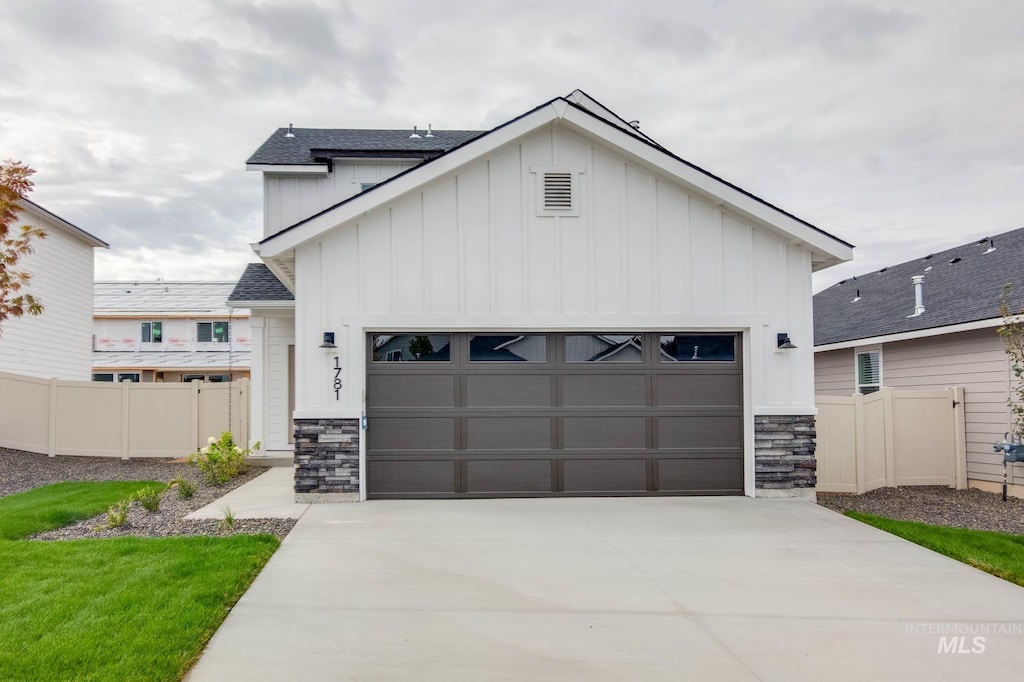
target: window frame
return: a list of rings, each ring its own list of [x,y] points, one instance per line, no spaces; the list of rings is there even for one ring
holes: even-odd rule
[[[140,342],[144,344],[163,344],[162,327],[162,321],[149,320],[140,322]],[[156,341],[153,340],[154,332],[155,331],[160,340]],[[147,339],[147,326],[149,327],[148,332],[149,339]]]
[[[117,383],[121,383],[126,381],[133,383],[141,383],[141,374],[138,372],[119,372],[117,375]]]
[[[92,375],[92,381],[96,382],[111,383],[116,383],[114,378],[115,374],[112,372],[93,372]],[[99,377],[110,377],[108,378],[97,378]]]
[[[215,344],[230,343],[231,339],[231,329],[229,320],[211,320],[207,321],[196,321],[196,343],[211,344]],[[226,334],[224,340],[219,340],[215,332],[216,324],[224,323]],[[209,325],[210,340],[201,340],[200,328],[205,325]]]
[[[856,348],[854,354],[854,371],[855,393],[859,395],[869,395],[881,391],[884,385],[883,380],[883,356],[881,346],[871,347]],[[877,367],[878,379],[877,383],[872,382],[870,383],[861,381],[860,358],[863,355],[870,355],[877,354]],[[874,389],[869,390],[865,393],[862,388]]]

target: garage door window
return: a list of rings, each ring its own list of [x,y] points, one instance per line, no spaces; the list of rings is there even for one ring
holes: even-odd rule
[[[735,335],[662,335],[660,339],[660,362],[735,362]]]
[[[546,335],[478,335],[470,337],[469,358],[471,362],[545,362],[547,358],[547,352]]]
[[[590,334],[586,335],[565,335],[565,361],[569,363],[584,362],[614,362],[637,363],[642,362],[642,352],[643,334]]]
[[[374,334],[372,338],[374,362],[450,362],[450,344],[451,338],[449,334],[422,334],[418,335],[404,334]]]

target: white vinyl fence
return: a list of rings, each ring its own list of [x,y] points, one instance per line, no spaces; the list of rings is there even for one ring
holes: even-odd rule
[[[231,430],[236,442],[244,447],[248,442],[249,389],[247,380],[228,383],[114,383],[39,379],[0,372],[0,446],[52,455],[100,456],[127,459],[133,457],[178,457],[187,455],[206,443],[208,436],[218,437],[224,431]]]
[[[817,396],[817,491],[861,494],[877,488],[911,485],[944,485],[958,489],[966,488],[966,443],[964,423],[964,388],[950,388],[939,390],[899,390],[884,388],[876,393],[846,397]]]

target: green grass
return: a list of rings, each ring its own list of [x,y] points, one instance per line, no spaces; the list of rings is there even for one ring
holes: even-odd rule
[[[241,535],[226,537],[125,538],[52,542],[0,541],[0,678],[7,680],[178,680],[189,669],[204,645],[280,543],[274,537]]]
[[[0,539],[19,539],[35,533],[57,528],[100,514],[116,502],[129,496],[147,486],[155,486],[164,489],[165,484],[149,481],[130,482],[66,482],[44,486],[22,493],[0,498]]]
[[[1024,535],[1014,535],[996,532],[964,529],[932,525],[916,522],[895,520],[861,512],[847,511],[846,515],[890,533],[1024,587]]]
[[[0,680],[179,680],[189,669],[210,637],[279,545],[278,539],[265,535],[256,536],[86,539],[73,541],[41,542],[12,539],[95,515],[144,486],[147,482],[122,483],[73,483],[57,484],[0,499],[0,539],[0,561]]]

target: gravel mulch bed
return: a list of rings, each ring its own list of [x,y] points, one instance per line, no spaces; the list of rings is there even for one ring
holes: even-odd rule
[[[236,519],[231,529],[222,529],[220,520],[185,520],[184,516],[212,502],[266,471],[266,467],[253,466],[244,474],[219,487],[204,483],[197,467],[164,459],[143,459],[125,460],[95,457],[49,457],[40,454],[0,448],[0,497],[29,490],[39,486],[65,481],[151,480],[167,482],[179,477],[199,484],[195,494],[187,499],[179,499],[174,488],[164,492],[158,512],[147,512],[136,502],[132,504],[126,524],[118,528],[96,530],[107,521],[105,514],[58,529],[35,535],[30,539],[58,540],[131,536],[152,537],[267,533],[283,538],[296,523],[291,519]]]
[[[957,490],[939,486],[910,486],[899,488],[881,488],[859,496],[817,493],[818,504],[841,513],[850,510],[864,512],[898,520],[914,521],[937,525],[980,530],[996,531],[1014,534],[1024,534],[1024,499],[1011,497],[1004,503],[1000,495],[975,489]]]

